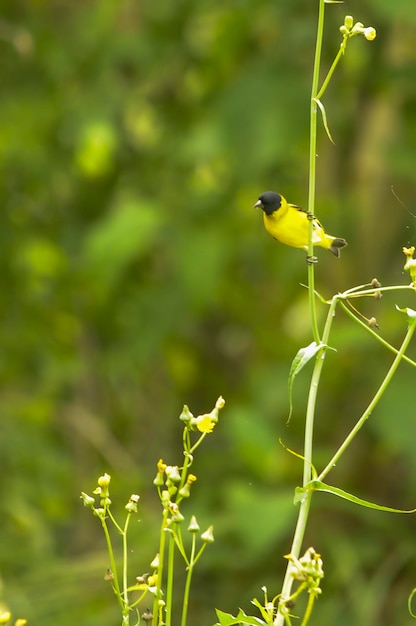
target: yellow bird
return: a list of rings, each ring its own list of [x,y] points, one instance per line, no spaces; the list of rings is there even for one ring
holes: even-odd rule
[[[264,225],[269,234],[280,242],[293,247],[308,250],[308,237],[309,221],[307,212],[300,207],[293,204],[288,203],[286,199],[278,193],[272,191],[268,191],[261,194],[254,207],[263,209]],[[333,253],[336,257],[340,257],[340,249],[348,245],[345,239],[328,235],[317,218],[313,217],[313,245],[323,247]]]

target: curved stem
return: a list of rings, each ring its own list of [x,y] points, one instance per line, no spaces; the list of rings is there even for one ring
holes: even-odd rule
[[[348,39],[348,35],[344,35],[343,40],[340,46],[340,48],[333,62],[321,87],[321,88],[316,96],[317,99],[320,99],[326,90],[332,76],[338,63],[345,52],[346,46]]]
[[[118,579],[117,571],[117,567],[114,554],[111,538],[105,518],[101,518],[101,522],[105,537],[109,556],[110,562],[111,571],[113,576],[113,588],[117,597],[118,602],[119,602],[122,614],[124,617],[124,604],[122,596],[120,592],[120,587]]]
[[[189,599],[191,582],[192,578],[193,570],[195,563],[195,549],[196,535],[194,532],[192,535],[192,541],[191,552],[189,560],[189,564],[187,568],[187,573],[185,586],[183,600],[182,611],[181,626],[186,626],[188,611]]]
[[[322,481],[323,479],[335,465],[366,421],[389,385],[403,357],[413,335],[416,327],[416,318],[409,318],[409,326],[406,335],[398,352],[392,364],[377,391],[370,403],[354,427],[323,470],[316,480]]]
[[[398,350],[384,339],[367,324],[360,319],[346,306],[344,302],[340,298],[339,303],[344,312],[356,322],[364,329],[375,339],[382,345],[387,349],[395,354],[398,354]],[[416,368],[416,362],[408,357],[404,354],[402,358],[406,362]]]

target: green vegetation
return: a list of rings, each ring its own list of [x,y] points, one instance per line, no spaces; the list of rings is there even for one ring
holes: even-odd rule
[[[277,244],[264,233],[259,214],[250,210],[262,190],[274,187],[295,203],[307,205],[310,82],[315,38],[317,1],[132,1],[4,1],[0,21],[0,111],[1,283],[0,367],[2,407],[1,552],[2,595],[13,614],[38,624],[99,626],[117,623],[119,609],[107,581],[108,554],[97,521],[79,506],[79,492],[93,490],[98,474],[111,473],[113,506],[138,493],[143,513],[129,523],[130,567],[139,574],[153,560],[155,530],[160,528],[160,503],[150,482],[157,459],[179,458],[177,415],[186,401],[198,415],[222,393],[228,404],[215,434],[198,452],[192,508],[202,529],[214,524],[216,540],[195,568],[188,615],[190,624],[213,624],[216,606],[226,613],[254,613],[250,600],[265,586],[272,594],[283,577],[297,511],[291,503],[302,463],[284,448],[301,452],[309,377],[302,372],[295,380],[292,418],[288,428],[287,367],[297,350],[311,341],[310,315],[304,253]],[[378,279],[382,285],[405,284],[407,290],[352,302],[367,319],[375,317],[385,339],[395,347],[403,341],[402,317],[395,308],[413,307],[401,247],[415,244],[414,47],[416,20],[413,0],[349,0],[328,10],[321,66],[329,68],[339,48],[339,26],[348,13],[377,28],[378,38],[370,44],[357,36],[337,69],[323,98],[334,147],[320,128],[317,138],[316,212],[331,232],[341,233],[350,243],[339,263],[323,250],[314,269],[315,286],[323,298]],[[330,495],[316,493],[304,541],[324,557],[325,576],[317,609],[320,623],[396,626],[411,621],[406,602],[415,585],[414,518],[359,508]],[[344,457],[331,472],[331,482],[362,499],[401,509],[413,509],[416,474],[413,366],[402,361],[398,375]],[[395,356],[350,319],[352,308],[339,307],[326,360],[317,407],[314,446],[315,466],[324,467],[372,399]],[[328,305],[316,301],[316,323],[321,329]]]

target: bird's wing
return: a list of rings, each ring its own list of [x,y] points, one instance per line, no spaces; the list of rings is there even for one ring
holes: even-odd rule
[[[289,206],[301,212],[306,213],[307,213],[307,210],[297,205],[289,203]]]
[[[313,219],[314,228],[317,229],[323,229],[322,225],[318,219],[314,216]],[[290,206],[299,211],[307,215],[308,215],[308,211],[305,209],[299,206],[294,204],[290,204]]]

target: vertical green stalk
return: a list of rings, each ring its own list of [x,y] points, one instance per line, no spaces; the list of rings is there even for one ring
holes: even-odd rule
[[[326,353],[326,346],[328,342],[336,307],[338,301],[335,297],[331,303],[327,316],[322,337],[322,348],[319,352],[316,357],[309,390],[306,416],[304,454],[303,479],[303,486],[305,486],[310,482],[312,475],[312,463],[313,431],[317,394],[322,370]],[[291,548],[290,554],[297,558],[299,557],[305,532],[311,502],[312,494],[312,490],[307,490],[304,498],[300,504],[299,513]],[[290,572],[290,564],[288,564],[281,592],[281,601],[287,600],[290,596],[293,583],[293,579]],[[282,626],[284,622],[284,616],[279,610],[274,621],[274,626]]]
[[[174,566],[175,544],[173,534],[169,531],[168,548],[167,571],[166,594],[166,610],[165,612],[166,626],[171,626],[172,615],[173,597]],[[172,529],[172,532],[175,532],[175,529]]]
[[[313,217],[315,209],[316,167],[317,127],[317,105],[316,98],[319,87],[319,76],[324,24],[324,17],[325,5],[324,0],[319,0],[319,8],[317,34],[314,63],[310,107],[310,138],[309,161],[309,182],[308,205],[308,212],[310,216],[308,238],[308,256],[310,260],[308,267],[308,275],[309,305],[313,336],[316,343],[320,342],[319,332],[317,323],[314,285],[313,240]]]
[[[159,551],[159,564],[157,572],[157,584],[153,604],[153,613],[152,626],[158,626],[160,622],[159,618],[162,583],[164,564],[164,560],[166,541],[166,524],[168,516],[168,510],[165,508],[163,512],[160,534]]]
[[[123,623],[129,624],[129,614],[128,591],[128,542],[127,538],[128,534],[128,528],[131,515],[132,514],[128,513],[126,519],[125,525],[123,530],[122,539],[123,561],[123,598],[125,610],[125,614],[123,619]]]
[[[106,521],[105,516],[100,518],[106,541],[110,562],[111,571],[113,576],[113,584],[117,599],[120,605],[121,611],[124,619],[125,608],[122,596],[120,592],[120,589],[117,572],[117,567],[114,555],[111,539]]]
[[[308,213],[310,218],[308,236],[308,281],[309,307],[313,338],[317,345],[321,344],[320,336],[317,321],[314,280],[313,243],[313,219],[315,208],[317,135],[317,106],[316,97],[318,93],[321,55],[324,26],[325,0],[319,0],[318,22],[310,105],[310,136]],[[305,426],[303,484],[304,486],[311,480],[312,462],[313,432],[317,392],[325,355],[325,346],[317,355],[312,376],[308,399]],[[298,519],[291,548],[291,554],[297,558],[300,554],[311,502],[311,492],[307,492],[304,499],[300,504]],[[287,600],[290,595],[293,582],[288,564],[283,584],[281,595],[282,601]],[[330,310],[323,334],[328,337],[334,311]],[[274,626],[282,626],[284,622],[284,616],[279,610],[274,621]]]

